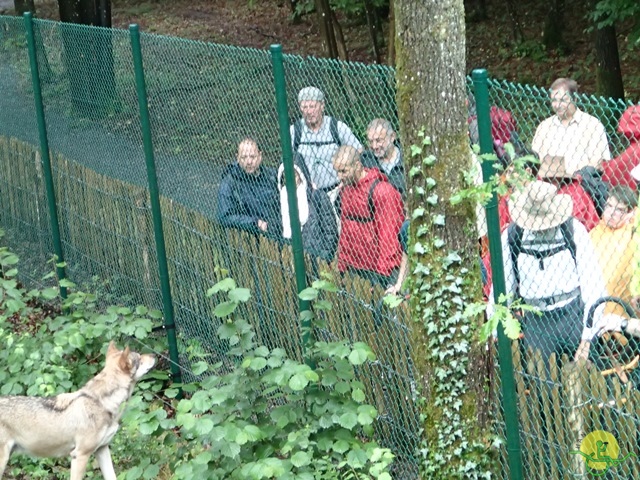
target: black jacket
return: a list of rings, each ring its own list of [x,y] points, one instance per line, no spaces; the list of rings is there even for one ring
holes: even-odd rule
[[[309,205],[309,215],[307,221],[302,227],[302,238],[304,250],[310,254],[332,262],[337,249],[339,233],[337,219],[334,207],[327,193],[313,188],[308,170],[302,156],[297,153],[294,157],[294,164],[303,175],[306,186],[306,194]],[[280,174],[278,180],[280,188],[285,188],[284,174]]]
[[[267,235],[280,239],[282,233],[282,226],[280,214],[279,196],[277,185],[276,170],[270,167],[261,166],[258,175],[247,174],[237,163],[233,163],[227,169],[222,180],[218,194],[217,217],[221,225],[259,233],[263,232],[258,228],[258,220],[262,219],[268,223]]]
[[[302,229],[303,248],[311,254],[328,261],[332,261],[335,255],[338,243],[338,228],[337,221],[334,209],[330,199],[324,191],[307,189],[307,195],[310,208],[309,217]]]
[[[398,147],[400,151],[400,161],[394,166],[388,175],[383,168],[382,168],[378,159],[371,150],[366,150],[361,156],[361,162],[364,167],[369,168],[375,168],[385,175],[390,183],[399,191],[404,201],[406,194],[406,185],[404,168],[403,163],[402,150]]]

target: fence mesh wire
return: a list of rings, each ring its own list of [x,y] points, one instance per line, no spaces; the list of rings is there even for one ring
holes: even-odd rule
[[[606,470],[612,479],[637,476],[638,462],[627,454],[638,454],[634,341],[622,347],[597,339],[591,349],[591,368],[571,362],[583,333],[584,311],[600,296],[613,295],[629,302],[633,296],[635,184],[629,171],[640,161],[634,146],[636,122],[625,104],[576,94],[563,102],[593,116],[587,134],[572,136],[584,126],[582,120],[540,128],[544,118],[556,118],[547,89],[491,81],[490,94],[493,140],[510,193],[500,199],[504,267],[508,284],[528,304],[543,310],[543,316],[523,313],[524,338],[513,346],[520,432],[525,478],[563,478]],[[229,275],[252,291],[252,300],[242,307],[242,314],[253,323],[260,341],[271,347],[284,347],[291,356],[302,359],[287,193],[284,185],[271,56],[266,52],[143,34],[141,39],[154,148],[181,361],[188,367],[187,351],[196,343],[214,364],[228,347],[215,336],[219,321],[212,312],[218,297],[208,298],[203,293],[217,281]],[[326,315],[324,337],[368,342],[378,359],[359,372],[368,389],[368,400],[379,410],[377,437],[396,453],[395,478],[418,478],[419,415],[414,403],[413,355],[408,338],[408,308],[389,310],[380,302],[385,288],[398,288],[403,255],[406,186],[397,131],[394,73],[391,68],[285,55],[286,87],[298,183],[295,189],[301,219],[306,273],[311,280],[324,271],[332,274],[340,288],[337,304]],[[63,245],[70,279],[99,292],[107,303],[143,303],[159,309],[162,304],[129,33],[36,20],[35,35]],[[38,134],[22,18],[0,17],[0,221],[8,243],[22,255],[22,281],[38,285],[53,249],[38,149]],[[584,457],[595,452],[586,439],[595,430],[610,432],[606,453],[600,442],[600,463]],[[539,155],[516,180],[512,167],[513,155],[506,142],[516,146],[516,156]],[[523,225],[519,255],[511,256],[508,224]],[[631,187],[632,195],[599,195],[603,182]],[[504,417],[495,374],[496,431],[504,437]],[[473,102],[470,96],[470,138],[476,144],[478,135]],[[507,476],[507,448],[501,448],[502,475]],[[492,273],[486,250],[480,250],[487,277]],[[571,211],[554,189],[572,197]],[[627,222],[618,229],[607,224],[609,217]],[[521,199],[527,198],[541,200],[535,209]],[[529,251],[554,248],[550,256]],[[565,220],[574,243],[566,242]],[[544,184],[532,181],[543,170]],[[611,436],[620,447],[614,455]],[[621,312],[606,304],[606,312]],[[517,282],[512,259],[518,263]]]
[[[631,301],[636,294],[633,278],[637,271],[635,231],[636,227],[637,185],[631,170],[640,163],[640,148],[637,143],[640,126],[640,109],[624,102],[594,98],[576,93],[571,82],[554,83],[549,89],[494,82],[490,83],[491,123],[495,150],[502,168],[501,179],[507,191],[499,200],[501,243],[507,293],[525,307],[515,309],[524,329],[521,339],[513,344],[517,402],[524,471],[527,478],[590,478],[595,475],[610,478],[635,478],[639,472],[637,392],[638,342],[631,334],[602,333],[601,325],[619,330],[621,320],[605,322],[607,313],[629,318],[638,316]],[[502,148],[505,142],[512,142],[520,156],[535,155],[520,166]]]

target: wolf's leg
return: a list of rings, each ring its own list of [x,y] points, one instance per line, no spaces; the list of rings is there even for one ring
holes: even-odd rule
[[[102,473],[104,480],[116,480],[116,476],[112,462],[110,451],[108,445],[106,445],[96,450],[95,454],[99,464],[100,469]]]
[[[2,478],[12,450],[14,443],[6,440],[0,447],[0,479]]]
[[[75,449],[71,453],[71,465],[70,480],[83,480],[89,458],[89,454],[79,453]]]
[[[4,470],[9,462],[9,458],[11,455],[11,450],[13,450],[14,442],[5,438],[0,446],[0,480],[4,474]]]

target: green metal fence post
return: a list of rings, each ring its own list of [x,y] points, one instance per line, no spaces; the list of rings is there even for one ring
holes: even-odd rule
[[[523,472],[519,431],[519,422],[511,343],[504,333],[503,326],[498,325],[498,352],[503,405],[506,430],[506,439],[510,477],[513,480],[523,479]],[[505,293],[506,289],[504,275],[497,195],[495,191],[486,207],[486,213],[494,294],[496,303],[500,295]],[[475,94],[481,155],[493,153],[487,71],[483,69],[477,69],[472,72]],[[494,161],[482,160],[483,178],[486,182],[494,172]]]
[[[153,221],[160,282],[162,294],[164,315],[164,324],[167,334],[171,364],[171,370],[173,378],[176,382],[181,383],[181,374],[175,329],[174,312],[167,262],[157,179],[148,107],[148,103],[141,49],[139,27],[135,23],[129,26],[135,74],[136,86],[138,99],[143,140],[151,206]]]
[[[303,247],[296,192],[296,185],[288,112],[285,78],[281,45],[271,45],[271,50],[280,135],[285,177],[292,231],[292,246],[298,294],[307,287]],[[304,330],[303,345],[308,346],[310,339],[310,321],[303,318],[302,326]],[[309,310],[309,301],[299,299],[299,308],[301,313]]]
[[[39,70],[37,59],[32,13],[25,11],[24,16],[28,48],[37,122],[38,127],[41,156],[48,206],[54,251],[57,258],[56,265],[56,272],[59,282],[66,278],[63,253],[61,241],[55,193],[46,125]],[[67,296],[67,288],[60,285],[60,295],[64,300]]]

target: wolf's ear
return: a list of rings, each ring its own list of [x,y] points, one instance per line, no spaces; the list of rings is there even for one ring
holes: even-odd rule
[[[119,366],[121,370],[125,372],[130,373],[132,369],[132,363],[130,357],[130,350],[128,346],[127,346],[123,352],[121,352],[119,360]]]
[[[109,343],[108,347],[107,354],[108,355],[118,352],[118,349],[114,341],[113,340]]]

